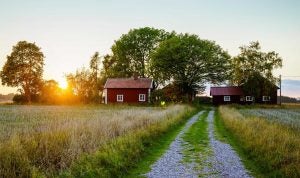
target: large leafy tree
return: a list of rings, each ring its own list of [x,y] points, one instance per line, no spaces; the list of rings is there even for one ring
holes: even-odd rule
[[[159,44],[163,40],[170,37],[174,33],[168,33],[163,30],[147,27],[136,29],[131,30],[126,34],[122,35],[121,38],[116,41],[112,47],[112,56],[107,59],[106,63],[110,64],[111,68],[109,73],[111,76],[109,77],[131,77],[134,73],[138,73],[142,77],[151,77],[151,73],[152,73],[149,69],[150,54]]]
[[[44,81],[42,87],[40,96],[39,101],[43,103],[51,104],[55,104],[59,103],[60,98],[62,93],[62,89],[59,88],[59,86],[58,82],[52,79],[53,80],[48,80]]]
[[[264,78],[275,84],[276,80],[272,73],[274,69],[282,67],[282,60],[279,56],[279,54],[274,51],[266,52],[262,52],[261,49],[259,42],[249,42],[251,43],[247,46],[241,46],[240,49],[240,54],[232,59],[232,74],[231,83],[237,85],[242,85],[244,84],[255,76],[259,75]]]
[[[276,83],[277,79],[274,77],[272,72],[274,69],[282,67],[282,60],[279,56],[279,54],[274,51],[266,52],[262,52],[259,42],[250,42],[249,46],[240,46],[240,54],[232,59],[232,72],[231,83],[235,85],[242,86],[244,91],[246,95],[251,95],[256,98],[260,98],[264,95],[271,95],[272,93],[276,88]],[[276,97],[275,95],[271,97]]]
[[[95,102],[99,102],[100,98],[99,94],[100,84],[100,57],[99,52],[95,52],[95,54],[91,57],[90,64],[90,68],[91,72],[90,77],[92,97],[92,100]]]
[[[23,94],[26,98],[27,102],[31,102],[32,98],[31,97],[39,92],[41,87],[44,62],[44,56],[39,47],[35,43],[31,43],[24,41],[20,41],[14,46],[11,55],[7,56],[7,60],[2,69],[0,76],[1,76],[2,84],[13,87],[20,87],[21,94]]]
[[[79,69],[74,73],[70,73],[66,75],[66,76],[68,83],[68,88],[79,101],[84,103],[99,102],[101,98],[100,98],[99,94],[102,77],[101,78],[100,63],[100,58],[101,58],[98,52],[95,52],[91,58],[89,65],[89,68],[84,68]]]
[[[93,101],[93,91],[94,89],[90,86],[93,86],[91,79],[91,74],[90,70],[83,67],[83,68],[77,70],[75,74],[69,73],[71,74],[67,74],[66,79],[67,77],[68,85],[69,89],[71,89],[73,93],[79,100],[80,101],[84,103],[91,103],[89,102]]]
[[[167,81],[167,83],[172,82],[173,85],[178,85],[183,95],[192,96],[197,91],[202,91],[205,82],[211,82],[215,83],[222,82],[227,79],[229,71],[229,61],[230,57],[227,52],[214,42],[207,40],[202,40],[197,35],[183,34],[175,36],[160,43],[159,47],[151,55],[152,58],[151,67],[154,72],[156,81]]]

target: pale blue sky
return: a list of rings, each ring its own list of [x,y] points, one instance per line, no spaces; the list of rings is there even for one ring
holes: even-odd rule
[[[274,50],[282,56],[284,67],[274,73],[277,75],[281,74],[286,76],[295,75],[300,76],[300,1],[294,0],[253,0],[249,1],[233,0],[160,0],[126,0],[117,0],[106,1],[96,0],[0,0],[0,68],[5,63],[6,57],[11,51],[13,45],[22,40],[34,42],[41,47],[45,55],[45,67],[44,78],[48,79],[53,78],[61,82],[65,73],[74,72],[78,67],[87,66],[90,57],[96,51],[105,54],[110,52],[110,48],[114,41],[130,29],[147,26],[164,29],[170,31],[194,33],[205,39],[214,40],[232,55],[237,55],[239,45],[249,44],[249,41],[259,40],[264,50]],[[285,87],[284,93],[294,96],[300,96],[300,92],[290,92],[291,87]],[[0,86],[0,93],[7,93],[16,90]]]

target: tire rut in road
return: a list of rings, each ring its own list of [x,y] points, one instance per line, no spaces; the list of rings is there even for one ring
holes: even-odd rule
[[[251,177],[250,175],[243,165],[241,161],[241,160],[237,154],[229,144],[222,142],[216,139],[214,133],[214,111],[210,111],[210,112],[207,118],[208,124],[208,130],[210,143],[210,147],[212,151],[212,154],[206,159],[204,164],[206,165],[200,174],[206,177],[222,177],[239,178],[244,177],[246,178]]]
[[[180,132],[172,143],[171,143],[169,148],[161,158],[151,166],[151,171],[145,175],[150,178],[172,177],[177,177],[194,178],[198,177],[198,173],[194,171],[193,164],[184,164],[183,161],[183,149],[185,148],[182,146],[186,144],[182,137],[182,136],[190,127],[192,125],[197,121],[199,117],[203,112],[204,111],[202,111],[190,118],[184,127]]]

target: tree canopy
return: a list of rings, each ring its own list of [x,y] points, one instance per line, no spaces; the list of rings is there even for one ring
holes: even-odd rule
[[[35,43],[31,43],[26,41],[20,41],[14,46],[11,55],[7,56],[7,60],[3,67],[0,75],[2,81],[2,85],[5,85],[13,87],[21,87],[20,90],[22,94],[24,94],[28,102],[30,103],[33,95],[35,95],[40,91],[41,87],[43,70],[44,62],[44,56],[39,47]]]
[[[231,83],[237,85],[242,85],[248,81],[251,77],[255,76],[260,75],[275,84],[276,80],[272,73],[274,69],[282,67],[282,60],[279,56],[279,54],[274,51],[267,52],[263,52],[262,53],[260,44],[256,41],[257,42],[252,42],[247,46],[241,46],[240,49],[240,54],[232,59],[232,72]]]
[[[256,41],[257,42],[252,42],[247,46],[240,46],[240,54],[232,59],[232,72],[231,83],[235,85],[242,86],[244,91],[246,95],[250,95],[256,98],[260,98],[264,95],[269,96],[277,88],[276,83],[276,79],[272,73],[274,69],[282,67],[282,60],[279,56],[279,54],[273,51],[267,52],[262,52],[260,44]]]
[[[151,72],[149,69],[150,53],[158,46],[160,42],[172,35],[172,33],[164,32],[166,31],[158,29],[147,27],[136,29],[131,29],[128,33],[121,36],[120,39],[116,40],[111,49],[113,55],[106,59],[106,63],[109,64],[110,62],[110,69],[109,73],[110,77],[131,77],[134,73],[138,73],[142,77],[151,77]]]
[[[159,47],[151,54],[152,60],[151,67],[155,74],[155,80],[164,81],[168,83],[172,82],[180,87],[183,94],[191,95],[196,91],[204,88],[204,82],[210,82],[217,83],[222,82],[227,79],[230,65],[229,61],[230,57],[226,51],[212,41],[200,39],[197,35],[183,34],[174,36],[160,43]]]

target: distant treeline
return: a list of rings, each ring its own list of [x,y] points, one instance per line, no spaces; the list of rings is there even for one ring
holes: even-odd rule
[[[10,93],[5,95],[1,94],[0,95],[0,101],[12,101],[15,94],[14,93]]]
[[[300,100],[299,100],[296,98],[285,96],[281,96],[281,99],[282,103],[300,103]],[[280,96],[278,96],[278,101],[280,101]]]

